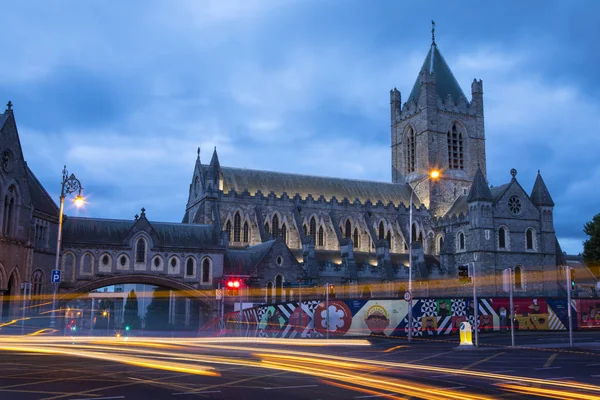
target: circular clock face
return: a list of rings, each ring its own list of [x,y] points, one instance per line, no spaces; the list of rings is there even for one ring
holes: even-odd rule
[[[3,152],[1,160],[2,168],[5,172],[9,172],[11,170],[12,164],[12,153],[8,150],[7,150]]]
[[[514,195],[509,198],[508,203],[508,207],[510,212],[514,215],[518,215],[520,214],[522,210],[522,206],[521,201],[519,197],[515,195]]]

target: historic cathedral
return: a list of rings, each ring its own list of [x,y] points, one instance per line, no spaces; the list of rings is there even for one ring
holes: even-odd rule
[[[405,102],[397,88],[390,91],[392,182],[354,180],[254,170],[221,166],[216,148],[208,164],[202,163],[198,152],[182,223],[163,223],[148,221],[145,209],[132,220],[66,217],[60,263],[63,274],[60,291],[91,290],[102,285],[123,283],[130,280],[182,289],[214,289],[227,277],[241,276],[261,301],[269,302],[289,299],[296,284],[319,287],[330,282],[337,297],[401,296],[407,289],[410,245],[413,259],[413,296],[463,296],[473,288],[459,279],[459,266],[469,265],[476,270],[481,296],[504,296],[502,270],[513,267],[515,295],[555,296],[563,293],[561,269],[565,264],[553,227],[553,201],[539,171],[533,188],[527,192],[517,181],[517,171],[507,166],[507,183],[493,188],[487,183],[483,91],[482,80],[473,80],[469,101],[433,40],[429,51]],[[1,311],[5,318],[15,310],[7,295],[17,295],[22,282],[32,282],[34,295],[51,291],[48,277],[55,258],[58,209],[26,163],[19,141],[11,103],[0,119],[0,295],[5,294]],[[438,179],[427,178],[431,170],[442,171]],[[409,208],[413,208],[413,224],[409,224]],[[214,294],[205,296],[206,302],[214,300]]]
[[[301,265],[309,282],[332,283],[348,296],[371,296],[376,285],[378,295],[396,296],[407,289],[409,233],[412,229],[413,247],[413,278],[417,280],[415,295],[460,295],[471,290],[471,286],[459,284],[457,266],[470,265],[480,277],[481,294],[493,296],[502,295],[502,271],[509,267],[513,268],[515,293],[532,295],[557,295],[560,268],[564,263],[553,225],[553,201],[539,171],[533,188],[529,193],[517,182],[517,171],[512,168],[509,183],[491,188],[486,179],[486,164],[483,89],[482,80],[472,80],[470,101],[468,100],[433,40],[413,87],[405,102],[397,88],[390,91],[392,183],[333,178],[254,170],[221,166],[216,148],[208,165],[202,163],[198,152],[183,223],[202,224],[218,223],[227,234],[230,262],[243,264],[242,254],[253,246],[275,240],[285,243]],[[255,271],[259,284],[267,290],[267,295],[290,279],[283,268],[268,275]],[[433,169],[441,171],[440,179],[425,179]],[[413,207],[413,224],[409,227],[409,207]]]

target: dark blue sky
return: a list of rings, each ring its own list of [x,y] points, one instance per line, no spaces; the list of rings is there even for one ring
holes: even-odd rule
[[[213,146],[217,146],[222,165],[384,181],[390,181],[389,89],[397,87],[406,99],[430,44],[430,20],[436,20],[436,43],[467,94],[473,77],[484,80],[487,146],[488,178],[493,186],[508,182],[510,168],[517,168],[519,182],[529,192],[539,168],[556,202],[556,232],[565,251],[580,253],[585,236],[581,226],[600,210],[597,117],[600,113],[597,40],[600,30],[595,20],[600,4],[594,1],[527,1],[488,2],[474,1],[379,1],[255,0],[250,2],[229,0],[130,1],[126,2],[40,0],[5,4],[0,19],[4,34],[0,82],[0,96],[13,102],[25,155],[31,168],[55,198],[63,163],[80,178],[91,201],[82,214],[95,217],[130,218],[144,206],[151,220],[178,221],[182,219],[198,145],[202,147],[202,160],[208,163]]]

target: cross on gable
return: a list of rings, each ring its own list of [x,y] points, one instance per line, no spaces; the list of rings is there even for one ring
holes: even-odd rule
[[[13,105],[11,101],[9,100],[7,104],[7,110],[11,110],[12,109],[12,105]]]

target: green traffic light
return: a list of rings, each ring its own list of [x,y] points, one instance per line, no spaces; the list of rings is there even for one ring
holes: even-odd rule
[[[77,329],[75,325],[73,328],[72,326],[72,331],[76,331]]]
[[[127,325],[125,328],[126,331],[129,331],[130,329],[129,325],[128,327]]]

